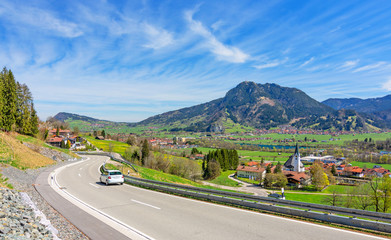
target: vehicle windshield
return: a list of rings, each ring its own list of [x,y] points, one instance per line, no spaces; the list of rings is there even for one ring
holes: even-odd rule
[[[110,172],[109,175],[122,175],[122,173],[120,172]]]

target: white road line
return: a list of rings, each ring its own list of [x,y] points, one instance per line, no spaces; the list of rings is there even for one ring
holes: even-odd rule
[[[80,178],[81,176],[80,172],[79,174],[78,174]]]
[[[98,186],[95,185],[97,184],[89,183],[90,185],[96,188],[101,188]]]
[[[160,210],[161,208],[155,206],[145,203],[132,199],[130,200],[134,202],[135,202],[139,204],[140,204],[153,208]]]

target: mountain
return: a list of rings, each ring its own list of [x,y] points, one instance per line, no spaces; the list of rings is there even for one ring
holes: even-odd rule
[[[358,112],[366,113],[370,116],[374,118],[379,118],[389,123],[391,122],[391,95],[387,95],[387,96],[376,98],[363,99],[357,98],[349,98],[345,99],[331,98],[323,101],[324,104],[329,106],[336,110],[345,109],[350,109],[354,110]]]
[[[331,107],[334,109],[338,110],[343,109],[350,109],[354,110],[358,112],[370,113],[386,111],[391,111],[391,95],[388,95],[383,97],[377,98],[362,99],[358,98],[347,98],[345,99],[331,98],[324,101],[322,103]]]
[[[299,89],[284,87],[271,83],[261,84],[247,81],[241,83],[234,88],[228,91],[224,97],[205,103],[190,107],[164,113],[148,118],[138,123],[124,123],[120,126],[113,122],[99,120],[74,114],[62,113],[57,114],[54,118],[77,125],[83,123],[86,130],[111,126],[115,129],[120,129],[124,127],[157,127],[168,130],[175,131],[203,131],[218,132],[242,130],[257,128],[267,128],[276,127],[280,125],[290,125],[299,128],[309,128],[323,130],[340,130],[355,131],[386,128],[391,128],[391,121],[384,121],[387,119],[368,113],[358,113],[354,110],[345,109],[335,110],[331,107],[315,100]],[[391,117],[384,112],[383,115]]]
[[[91,123],[96,122],[103,121],[98,119],[97,119],[89,117],[76,114],[68,113],[65,112],[61,112],[57,114],[52,118],[54,118],[60,121],[64,122],[66,120],[71,119],[75,121],[77,120],[89,122]],[[104,121],[106,120],[102,120]]]
[[[378,125],[377,127],[384,127],[381,122],[379,123],[372,119],[359,115],[354,111],[337,111],[328,106],[317,101],[310,97],[301,90],[294,88],[282,87],[276,84],[258,84],[246,81],[241,83],[237,86],[229,91],[224,97],[202,104],[165,113],[151,117],[137,124],[142,125],[162,125],[172,130],[203,131],[224,131],[225,126],[230,123],[237,124],[243,126],[259,128],[266,128],[275,127],[279,125],[288,124],[301,128],[309,127],[317,129],[360,130],[362,130],[374,123]]]

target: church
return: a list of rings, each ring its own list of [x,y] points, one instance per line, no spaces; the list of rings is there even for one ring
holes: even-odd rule
[[[296,147],[295,152],[284,164],[283,173],[287,178],[289,185],[294,185],[298,187],[301,187],[310,183],[310,176],[305,173],[305,169],[303,164],[300,159],[299,147],[296,143]]]
[[[297,143],[296,146],[295,152],[284,164],[284,170],[289,171],[300,172],[304,172],[305,170],[304,166],[301,161],[300,159],[300,155],[298,145]]]

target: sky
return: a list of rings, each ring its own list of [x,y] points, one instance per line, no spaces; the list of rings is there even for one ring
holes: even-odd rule
[[[12,70],[17,81],[27,84],[33,94],[35,106],[39,116],[43,120],[60,112],[69,112],[107,120],[126,122],[137,122],[154,115],[207,102],[224,96],[228,91],[244,81],[253,81],[257,83],[275,83],[282,86],[298,88],[320,102],[329,98],[374,98],[391,94],[391,1],[310,0],[306,1],[248,0],[201,1],[193,0],[164,1],[136,0],[127,1],[115,0],[69,0],[65,1],[51,0],[1,0],[0,5],[0,65]]]

